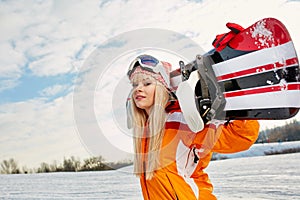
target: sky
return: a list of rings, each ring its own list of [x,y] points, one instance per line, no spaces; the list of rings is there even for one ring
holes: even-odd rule
[[[187,61],[200,52],[206,52],[212,49],[211,43],[217,34],[228,32],[225,25],[228,21],[247,27],[259,20],[268,17],[274,17],[283,22],[289,31],[294,43],[298,56],[300,48],[300,36],[299,19],[300,1],[294,0],[234,0],[176,0],[172,1],[108,0],[95,1],[67,0],[43,1],[39,0],[9,1],[1,0],[0,5],[0,119],[0,160],[14,158],[21,166],[38,167],[41,162],[51,163],[55,160],[61,162],[64,157],[74,156],[82,159],[96,155],[103,155],[107,161],[131,158],[131,138],[126,125],[126,117],[124,113],[124,106],[129,89],[129,84],[126,78],[126,70],[130,61],[139,53],[154,53],[160,58],[168,60],[176,68],[179,58]],[[283,125],[290,120],[273,121],[261,121],[261,129]],[[300,119],[298,113],[293,119]],[[175,44],[174,40],[184,42]]]

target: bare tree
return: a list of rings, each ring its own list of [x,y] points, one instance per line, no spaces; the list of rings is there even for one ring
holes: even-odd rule
[[[84,160],[84,163],[82,169],[83,171],[96,170],[102,170],[109,169],[104,163],[104,158],[101,156],[97,156],[99,157],[95,157],[89,158]]]
[[[63,162],[63,170],[66,171],[74,171],[76,172],[80,170],[80,160],[76,160],[74,156],[70,156],[72,157],[68,159],[65,158]]]
[[[16,161],[12,158],[8,160],[3,160],[3,162],[1,164],[1,168],[0,172],[4,174],[16,174],[20,173],[20,170]]]

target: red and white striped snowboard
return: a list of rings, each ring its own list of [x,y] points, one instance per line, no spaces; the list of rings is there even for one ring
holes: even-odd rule
[[[265,18],[244,29],[238,25],[230,23],[226,25],[232,30],[225,34],[218,35],[213,43],[215,48],[211,51],[201,56],[210,61],[202,66],[197,65],[195,60],[189,64],[190,72],[197,70],[201,77],[207,80],[209,85],[214,85],[208,82],[216,82],[218,87],[217,92],[221,93],[223,99],[225,103],[224,112],[225,119],[285,119],[293,117],[299,111],[300,105],[300,74],[299,63],[292,40],[285,26],[279,20],[272,18]],[[178,78],[183,76],[180,70],[176,70],[171,73],[171,82],[174,88],[176,88],[185,81]],[[201,97],[201,87],[195,86],[195,103],[201,116],[203,116],[200,103]],[[220,94],[213,94],[217,91],[212,89],[208,87],[212,104]],[[209,74],[205,74],[207,70],[212,72]],[[199,70],[199,66],[206,69]]]

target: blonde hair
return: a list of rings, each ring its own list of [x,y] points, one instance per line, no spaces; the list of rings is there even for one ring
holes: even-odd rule
[[[146,77],[151,79],[151,80],[155,81],[156,85],[155,91],[154,104],[151,108],[150,112],[148,116],[145,110],[138,108],[135,104],[133,100],[131,100],[128,114],[131,115],[131,121],[133,129],[133,139],[135,156],[134,159],[134,173],[138,176],[145,175],[147,180],[149,180],[154,176],[154,172],[160,167],[159,156],[161,146],[164,133],[164,128],[167,116],[165,109],[167,103],[169,99],[169,93],[167,89],[158,81],[157,81],[149,75],[141,74],[142,78]],[[142,142],[145,138],[148,142],[148,148],[145,155],[145,149],[142,149]]]

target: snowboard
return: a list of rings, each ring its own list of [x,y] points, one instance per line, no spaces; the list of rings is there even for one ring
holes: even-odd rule
[[[282,22],[274,18],[264,18],[245,29],[236,24],[228,23],[227,27],[231,30],[227,33],[218,35],[213,43],[214,49],[202,55],[197,55],[194,61],[186,64],[180,61],[180,68],[171,72],[171,84],[177,95],[177,88],[181,88],[177,100],[184,105],[183,113],[194,113],[195,108],[205,123],[213,118],[232,119],[287,119],[296,115],[300,108],[300,85],[299,64],[294,45],[288,31]],[[192,88],[189,94],[185,95],[186,85]],[[179,87],[185,83],[185,87]],[[194,98],[190,98],[191,94]]]

